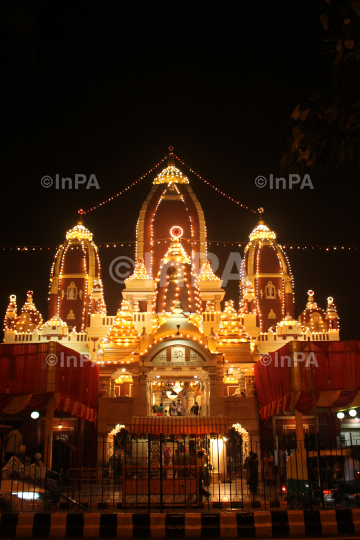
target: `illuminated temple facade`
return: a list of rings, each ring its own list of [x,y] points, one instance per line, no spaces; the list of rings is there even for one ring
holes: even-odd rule
[[[312,291],[308,291],[308,304],[297,319],[294,312],[294,281],[285,251],[277,242],[275,233],[260,219],[251,234],[245,250],[239,277],[240,300],[227,298],[221,279],[214,274],[207,256],[207,236],[204,212],[186,177],[174,164],[170,155],[167,166],[153,181],[153,185],[140,210],[136,231],[135,269],[125,282],[117,314],[107,314],[105,305],[99,255],[91,233],[81,221],[67,233],[65,242],[58,249],[51,272],[49,294],[49,313],[45,323],[36,308],[30,290],[24,307],[18,312],[15,295],[11,296],[5,319],[5,343],[40,343],[55,340],[76,351],[88,354],[99,367],[100,379],[98,413],[98,432],[100,436],[108,434],[117,424],[126,425],[135,416],[150,417],[161,402],[166,410],[173,400],[181,402],[183,415],[191,415],[196,401],[200,405],[200,416],[221,416],[227,419],[228,427],[239,423],[255,440],[259,440],[259,413],[254,376],[254,364],[260,360],[260,354],[273,352],[292,340],[339,341],[339,320],[332,297],[324,310],[318,307]]]

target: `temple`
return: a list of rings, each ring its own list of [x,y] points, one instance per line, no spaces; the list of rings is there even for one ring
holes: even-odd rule
[[[236,425],[255,442],[260,442],[260,411],[254,370],[263,355],[270,354],[290,343],[326,343],[339,341],[339,319],[333,299],[329,297],[326,309],[319,308],[312,291],[308,291],[308,302],[297,319],[294,310],[294,280],[285,250],[277,242],[276,235],[265,222],[261,213],[246,245],[239,278],[240,298],[227,298],[222,280],[213,272],[208,255],[206,224],[204,213],[187,177],[175,165],[171,151],[167,165],[153,180],[153,185],[139,211],[136,233],[135,263],[133,273],[125,279],[117,313],[108,314],[105,305],[99,254],[91,233],[81,219],[67,234],[65,241],[58,249],[50,275],[49,310],[45,322],[37,310],[30,290],[25,304],[18,313],[15,294],[11,296],[5,316],[4,345],[56,343],[80,354],[88,355],[98,369],[99,377],[97,415],[97,434],[99,442],[107,439],[117,426],[129,427],[141,423],[143,432],[149,433],[155,421],[164,422],[172,403],[176,403],[182,417],[188,417],[190,429],[193,417],[209,430],[212,425],[221,425],[224,432]],[[170,417],[164,432],[171,433],[170,424],[182,421],[177,417]],[[67,422],[77,429],[76,420],[69,415]],[[161,419],[156,411],[161,404],[163,412]],[[58,420],[53,420],[53,427],[57,429]],[[286,421],[295,423],[293,415]]]

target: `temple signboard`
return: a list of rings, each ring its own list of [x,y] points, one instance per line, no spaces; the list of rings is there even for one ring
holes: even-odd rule
[[[201,355],[191,348],[187,346],[179,345],[174,345],[163,349],[154,356],[151,361],[152,363],[171,366],[188,366],[203,365],[204,360]]]

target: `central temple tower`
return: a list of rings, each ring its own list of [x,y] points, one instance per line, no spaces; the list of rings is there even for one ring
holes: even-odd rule
[[[200,327],[205,321],[206,331],[210,331],[210,326],[214,326],[220,317],[220,303],[226,293],[221,289],[222,281],[212,273],[210,264],[207,260],[207,243],[205,218],[202,208],[185,175],[175,165],[171,148],[167,165],[154,179],[152,188],[141,208],[136,231],[136,263],[134,272],[125,282],[125,288],[122,293],[134,314],[134,320],[139,330],[143,327],[149,332],[165,322],[171,313],[176,301],[180,301],[185,313],[193,323]],[[203,315],[210,301],[211,306],[216,306],[218,313],[212,313],[207,325],[207,315]]]
[[[142,206],[137,224],[136,238],[137,242],[136,258],[144,260],[147,273],[152,278],[156,277],[160,269],[161,262],[167,253],[172,237],[170,230],[174,227],[179,227],[182,231],[181,243],[192,264],[194,270],[198,273],[202,264],[206,259],[206,228],[204,214],[200,204],[190,185],[187,177],[183,175],[181,171],[175,167],[174,158],[170,153],[168,160],[168,166],[154,179],[152,188]]]

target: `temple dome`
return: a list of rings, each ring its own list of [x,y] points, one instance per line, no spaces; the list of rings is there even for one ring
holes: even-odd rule
[[[261,218],[249,237],[250,241],[245,248],[241,269],[241,305],[248,298],[251,284],[255,298],[254,308],[258,318],[258,324],[263,332],[267,331],[269,327],[282,321],[288,312],[294,318],[294,304],[293,279],[289,262],[283,248],[276,242],[276,234],[265,223]]]
[[[166,322],[159,327],[155,333],[154,337],[155,341],[161,338],[172,337],[176,337],[178,330],[182,337],[187,336],[201,340],[201,333],[197,327],[189,322],[188,317],[184,313],[183,308],[179,300],[175,300],[171,315],[167,318]]]
[[[92,240],[93,235],[83,224],[80,219],[75,226],[66,233],[66,240],[57,251],[51,271],[50,282],[49,307],[48,318],[51,319],[55,315],[59,316],[71,330],[75,326],[78,332],[82,332],[90,323],[90,314],[96,311],[95,301],[91,297],[95,284],[98,288],[96,299],[101,308],[97,311],[105,312],[105,305],[102,292],[101,271],[98,249]]]

